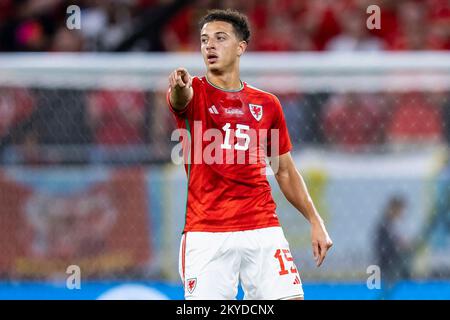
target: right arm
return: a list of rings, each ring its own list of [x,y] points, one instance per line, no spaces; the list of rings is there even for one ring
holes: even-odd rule
[[[282,192],[286,198],[311,224],[311,239],[314,258],[318,267],[322,264],[328,251],[333,244],[331,239],[328,234],[323,221],[315,207],[303,178],[297,169],[289,151],[281,156],[278,156],[272,161],[278,164],[278,168],[275,171],[275,177],[279,185]]]
[[[192,78],[188,72],[185,68],[178,68],[172,72],[169,77],[170,91],[169,99],[171,104],[174,109],[178,111],[182,111],[189,103],[192,99],[194,94],[192,86]]]

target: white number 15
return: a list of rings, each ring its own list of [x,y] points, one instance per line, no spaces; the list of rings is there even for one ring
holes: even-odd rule
[[[243,145],[239,144],[239,142],[234,145],[235,149],[238,150],[243,151],[247,150],[250,142],[250,136],[246,133],[243,131],[250,130],[249,126],[246,125],[236,124],[236,130],[235,134],[236,138],[240,139],[244,139],[245,141]],[[231,124],[227,123],[222,128],[225,132],[225,134],[224,143],[220,145],[222,149],[231,149],[230,140]]]

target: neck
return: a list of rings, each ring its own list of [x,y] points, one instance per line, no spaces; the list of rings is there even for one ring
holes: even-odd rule
[[[239,71],[238,69],[231,72],[221,73],[208,70],[207,74],[207,78],[209,82],[213,84],[215,86],[225,90],[239,90],[242,86],[242,82],[241,84]]]

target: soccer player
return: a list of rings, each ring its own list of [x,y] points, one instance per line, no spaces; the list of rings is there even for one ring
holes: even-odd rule
[[[239,280],[244,292],[244,299],[303,299],[303,290],[299,274],[278,219],[270,186],[264,173],[265,156],[269,157],[277,182],[288,201],[304,215],[311,225],[312,247],[317,266],[321,265],[332,243],[323,222],[312,201],[302,177],[296,168],[290,153],[292,147],[280,103],[276,96],[253,87],[240,80],[239,62],[249,43],[250,33],[247,16],[232,10],[213,10],[200,20],[201,53],[207,68],[206,77],[192,77],[185,68],[176,68],[169,77],[170,86],[167,95],[168,104],[176,119],[178,127],[190,132],[183,143],[183,153],[188,182],[185,224],[181,241],[179,271],[184,284],[186,299],[236,299]]]

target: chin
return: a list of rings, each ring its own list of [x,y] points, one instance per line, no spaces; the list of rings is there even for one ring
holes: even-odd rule
[[[214,73],[216,72],[220,72],[221,70],[219,66],[214,65],[210,65],[209,67],[209,71]]]

